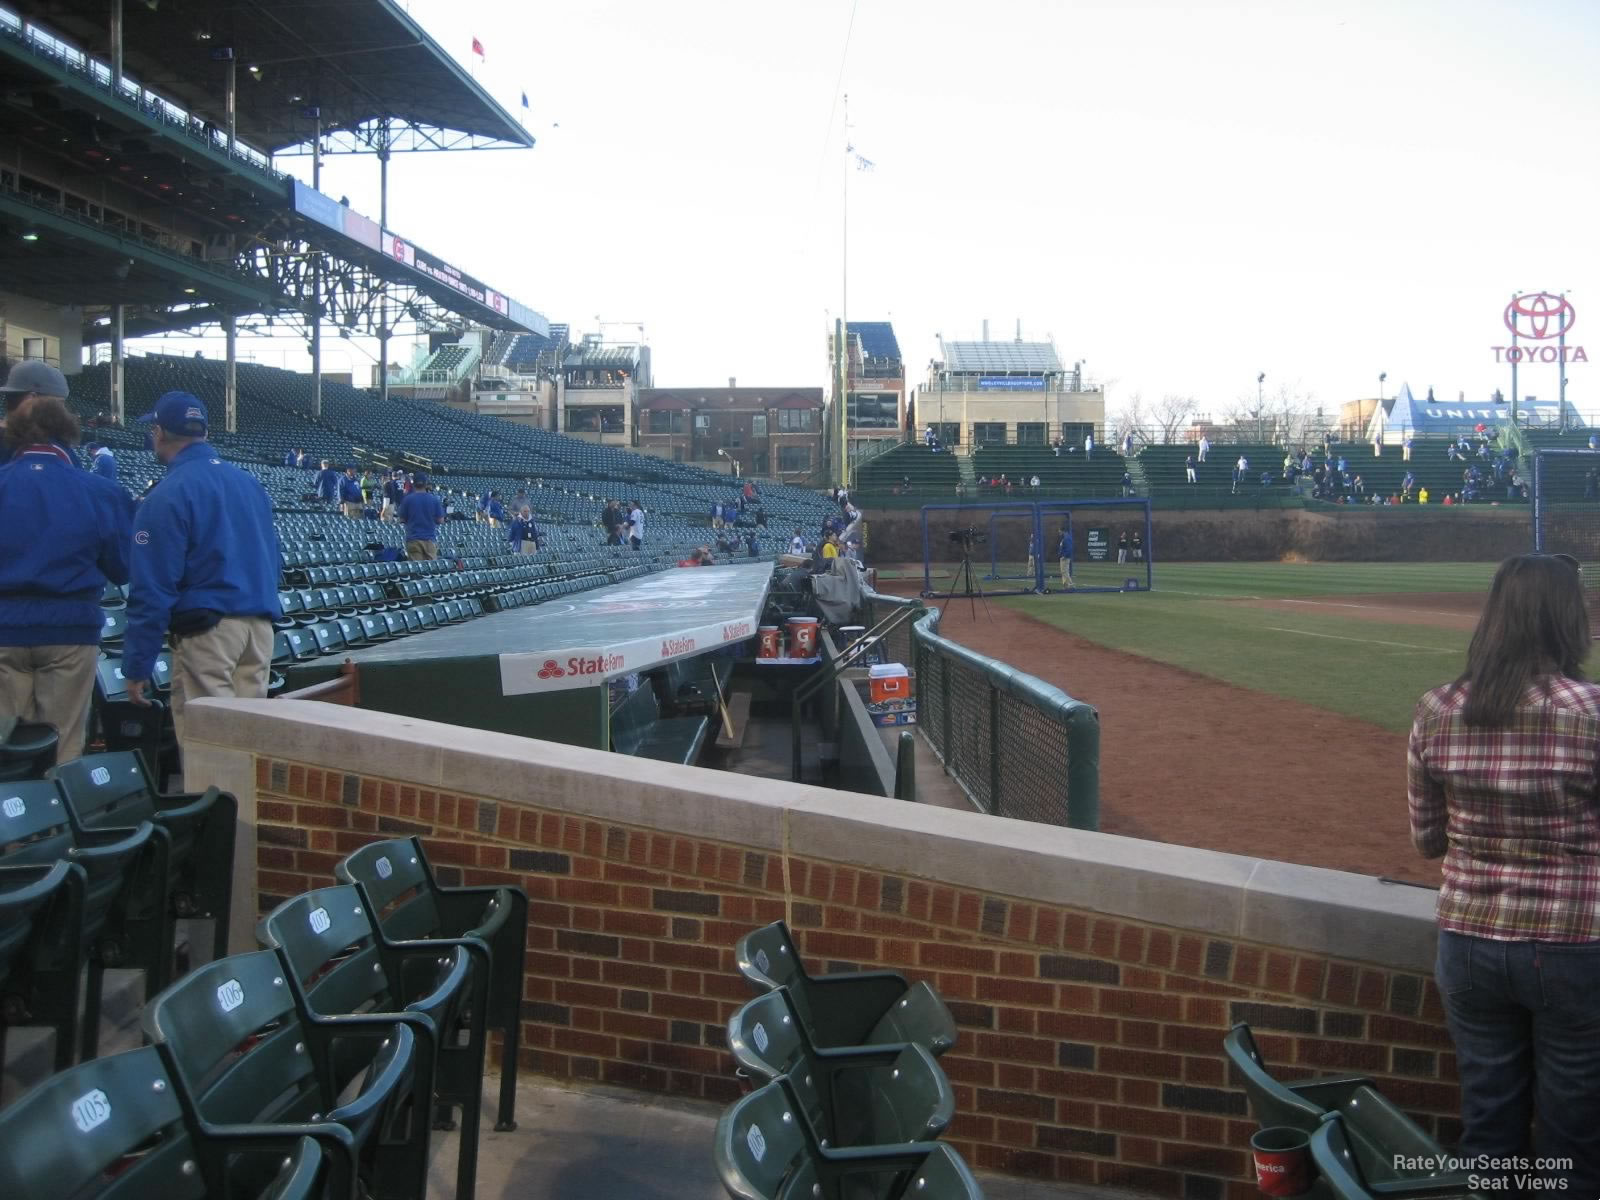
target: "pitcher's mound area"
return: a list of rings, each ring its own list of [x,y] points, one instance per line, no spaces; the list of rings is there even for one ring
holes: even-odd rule
[[[1439,882],[1439,864],[1422,859],[1410,845],[1406,805],[1404,736],[1296,702],[1241,688],[1085,641],[1000,604],[979,605],[974,619],[965,600],[941,601],[941,631],[955,641],[1032,673],[1098,708],[1102,718],[1101,829],[1110,833],[1435,885]]]

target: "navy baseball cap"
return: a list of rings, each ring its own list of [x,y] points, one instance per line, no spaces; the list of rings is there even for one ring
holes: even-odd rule
[[[412,481],[415,486],[425,486],[429,484],[429,477],[426,473],[418,471],[412,477]]]
[[[202,401],[191,393],[174,390],[161,396],[152,411],[139,420],[144,423],[156,423],[167,432],[176,436],[198,438],[208,436],[208,418],[206,409]]]
[[[7,399],[29,393],[66,398],[69,394],[67,379],[60,370],[40,360],[24,360],[13,365],[0,392],[6,395]]]

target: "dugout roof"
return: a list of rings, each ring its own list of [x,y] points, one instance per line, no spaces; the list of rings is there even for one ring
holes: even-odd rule
[[[535,139],[392,0],[126,0],[123,38],[126,73],[146,86],[222,123],[224,62],[216,55],[231,47],[238,65],[237,133],[243,141],[273,154],[310,142],[316,127],[309,107],[317,105],[323,130],[355,130],[390,117],[400,126],[464,136],[478,146],[531,147]],[[14,11],[58,30],[98,57],[108,57],[108,7],[104,0],[8,0]]]
[[[348,657],[360,665],[426,662],[441,668],[450,661],[497,660],[504,697],[587,687],[754,638],[774,571],[770,562],[667,571],[422,634],[350,653]]]

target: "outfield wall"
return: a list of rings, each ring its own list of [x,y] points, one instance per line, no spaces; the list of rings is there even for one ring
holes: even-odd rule
[[[1152,511],[1155,561],[1278,561],[1297,558],[1313,561],[1447,562],[1496,561],[1532,549],[1531,516],[1527,505],[1500,507],[1484,505],[1461,510],[1411,506],[1385,510],[1297,509]],[[868,514],[868,554],[878,563],[916,563],[923,559],[920,514],[911,510]],[[930,545],[935,561],[955,561],[947,531],[963,523],[954,512],[943,512],[930,522]],[[1007,525],[998,552],[1003,559],[1020,561],[1026,557],[1026,529],[1021,521]]]
[[[737,1092],[722,1030],[748,992],[734,973],[733,941],[751,926],[785,917],[815,970],[877,965],[932,979],[950,1001],[961,1028],[959,1045],[941,1060],[956,1087],[959,1113],[949,1139],[977,1165],[1045,1179],[1120,1186],[1190,1200],[1253,1198],[1245,1095],[1225,1069],[1220,1040],[1232,1021],[1249,1020],[1272,1067],[1287,1077],[1360,1071],[1449,1143],[1457,1138],[1454,1060],[1430,972],[1435,940],[1431,893],[1348,874],[702,770],[307,701],[199,701],[188,708],[188,786],[218,785],[241,802],[234,948],[250,946],[254,911],[329,880],[338,858],[376,837],[418,833],[449,881],[520,883],[532,897],[523,1039],[525,1065],[543,1073],[728,1102]]]

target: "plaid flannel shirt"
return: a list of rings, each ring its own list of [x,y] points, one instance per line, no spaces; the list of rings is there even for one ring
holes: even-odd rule
[[[1507,728],[1468,728],[1461,718],[1467,690],[1451,685],[1428,691],[1418,703],[1408,749],[1408,801],[1413,844],[1426,858],[1445,857],[1437,914],[1441,929],[1490,939],[1571,942],[1600,940],[1600,684],[1543,676],[1532,683]]]

